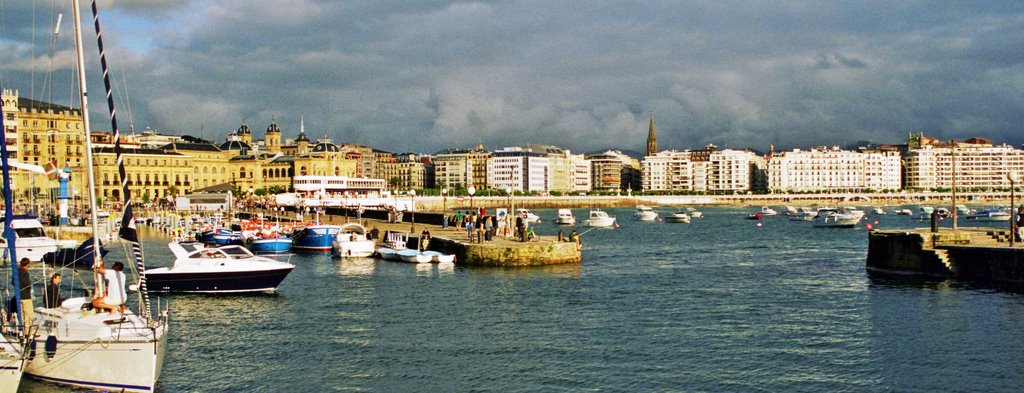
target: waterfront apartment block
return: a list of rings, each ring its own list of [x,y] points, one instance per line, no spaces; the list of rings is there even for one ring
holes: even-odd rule
[[[878,191],[899,189],[901,180],[900,173],[900,156],[896,151],[863,153],[833,148],[818,147],[807,150],[795,149],[791,151],[771,154],[767,161],[768,189],[773,192],[858,192],[870,189]]]
[[[618,150],[609,150],[605,152],[586,156],[591,163],[592,169],[592,190],[618,191],[641,190],[641,175],[640,164],[638,159],[625,154]]]
[[[943,142],[922,136],[917,136],[912,139],[905,157],[906,189],[912,191],[925,191],[952,188],[955,182],[957,189],[978,191],[1008,189],[1007,173],[1014,171],[1024,174],[1024,150],[1016,149],[1008,145],[994,146],[991,141],[981,138],[973,138],[960,142]]]
[[[642,186],[644,191],[745,192],[754,189],[759,171],[758,167],[763,167],[763,159],[750,151],[730,150],[717,150],[715,146],[711,145],[703,149],[682,151],[671,150],[661,152],[645,157],[641,164],[642,170]]]
[[[432,157],[434,166],[436,186],[440,188],[458,189],[472,186],[478,189],[487,189],[492,188],[487,179],[494,177],[488,173],[492,153],[483,149],[482,144],[472,149],[450,149],[439,152]]]
[[[552,183],[551,162],[546,152],[536,151],[527,148],[517,147],[506,147],[493,152],[491,163],[492,185],[495,190],[510,190],[522,192],[531,191],[545,193],[549,191]]]

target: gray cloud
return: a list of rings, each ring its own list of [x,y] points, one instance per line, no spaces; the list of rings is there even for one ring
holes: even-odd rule
[[[989,137],[999,142],[1021,144],[1024,96],[1024,5],[1012,1],[962,5],[924,2],[826,4],[796,1],[757,3],[701,2],[491,2],[427,1],[409,2],[259,1],[107,2],[102,15],[111,64],[125,74],[135,124],[168,132],[223,137],[244,121],[260,132],[274,118],[289,136],[297,133],[301,114],[309,134],[391,150],[424,152],[482,144],[489,148],[529,143],[551,143],[584,152],[612,146],[642,151],[649,113],[654,112],[661,148],[686,148],[706,145],[760,148],[844,144],[860,140],[897,144],[911,131],[924,131],[941,138]],[[9,60],[0,66],[4,85],[35,92],[29,71],[46,72],[48,29],[37,29],[35,49],[31,47],[31,11],[17,6],[3,15],[6,33],[0,51]],[[69,86],[70,63],[54,72],[54,88]],[[66,63],[71,40],[63,32],[56,63]],[[37,15],[36,26],[45,26],[51,18]],[[103,91],[97,75],[90,89]]]

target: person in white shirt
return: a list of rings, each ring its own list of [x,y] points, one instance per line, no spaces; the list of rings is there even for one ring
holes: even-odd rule
[[[94,299],[93,306],[98,309],[105,310],[112,313],[117,310],[124,314],[126,308],[124,304],[127,297],[125,289],[126,282],[126,278],[123,272],[123,264],[120,262],[115,262],[110,270],[105,269],[101,263],[97,271],[103,274],[107,284],[104,296]]]

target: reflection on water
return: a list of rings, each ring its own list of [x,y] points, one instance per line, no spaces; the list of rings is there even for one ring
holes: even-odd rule
[[[745,218],[753,208],[700,208],[706,216],[689,224],[641,223],[620,219],[621,229],[589,231],[582,238],[585,245],[582,264],[511,268],[487,268],[356,259],[333,259],[326,255],[295,255],[290,261],[297,266],[275,295],[219,296],[171,296],[169,348],[158,391],[238,392],[245,391],[359,391],[1014,391],[1024,384],[1024,377],[1018,372],[1024,347],[1024,298],[1019,293],[944,280],[869,275],[865,270],[867,230],[824,230],[780,217],[763,219],[761,228]],[[154,266],[169,264],[165,239],[147,237],[146,246]],[[555,210],[538,210],[545,222],[534,227],[547,236],[569,228],[552,226]],[[879,229],[917,226],[903,216],[876,217]],[[27,380],[20,391],[67,391],[63,388]],[[609,209],[611,215],[630,218],[632,209]],[[587,209],[575,209],[576,217],[586,216]]]
[[[371,258],[338,258],[338,274],[345,276],[365,276],[372,275],[374,272],[376,264],[376,260]]]

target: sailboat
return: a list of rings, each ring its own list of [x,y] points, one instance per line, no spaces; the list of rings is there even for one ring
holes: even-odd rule
[[[168,330],[167,311],[160,312],[156,319],[151,316],[142,252],[136,231],[127,179],[121,155],[120,136],[116,124],[108,74],[104,68],[104,79],[111,116],[118,165],[124,199],[124,208],[120,237],[132,246],[139,278],[138,314],[122,306],[120,312],[103,313],[93,307],[105,292],[104,278],[100,273],[104,265],[97,252],[92,253],[94,296],[70,298],[55,308],[36,307],[34,326],[40,339],[45,342],[44,349],[31,359],[25,369],[25,374],[41,380],[91,389],[148,392],[153,391],[162,369]],[[85,136],[87,168],[93,168],[93,158],[84,66],[79,0],[72,0],[81,106]],[[93,241],[98,241],[95,171],[87,170]],[[95,2],[92,7],[102,65],[106,65]],[[124,291],[124,283],[110,282],[110,291]],[[93,249],[99,249],[99,244],[94,244]]]
[[[17,306],[16,324],[12,326],[6,322],[11,319],[4,316],[1,329],[2,335],[0,339],[0,392],[16,392],[19,387],[25,364],[24,343],[21,306],[20,291],[19,275],[17,271],[17,248],[15,244],[16,234],[11,225],[4,225],[4,236],[7,249],[6,253],[12,270],[13,290]],[[9,156],[6,143],[0,143],[0,159],[2,159],[3,189],[5,208],[5,217],[13,217],[13,199],[11,193]],[[2,116],[0,116],[0,129],[4,129]]]

